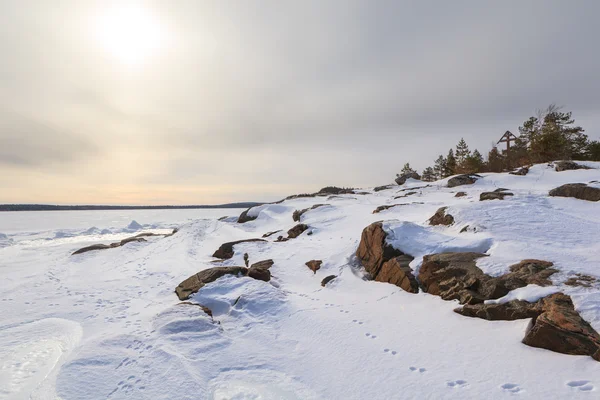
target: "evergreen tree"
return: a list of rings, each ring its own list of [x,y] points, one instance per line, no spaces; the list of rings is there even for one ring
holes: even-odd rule
[[[585,159],[592,161],[600,161],[600,142],[598,141],[590,141],[587,146],[585,153]]]
[[[430,182],[435,181],[435,177],[436,178],[434,169],[432,167],[428,167],[424,169],[421,176],[421,180],[426,182]]]
[[[401,171],[401,174],[407,174],[417,172],[411,168],[409,163],[405,163]]]
[[[488,156],[488,170],[491,172],[502,172],[504,168],[504,156],[499,152],[497,147],[493,146],[491,150],[489,151]]]
[[[448,177],[454,175],[457,168],[457,164],[456,159],[454,155],[453,149],[450,149],[447,156],[446,161],[446,167],[444,173],[444,177]]]
[[[444,171],[446,171],[447,167],[447,162],[446,158],[443,157],[443,155],[438,155],[440,156],[436,159],[435,164],[433,168],[435,175],[436,179],[442,179],[444,176]]]
[[[464,168],[466,173],[477,173],[482,171],[484,166],[484,161],[482,156],[477,149],[467,157],[464,163]]]
[[[456,164],[455,173],[465,173],[469,172],[468,169],[467,160],[471,153],[465,140],[462,137],[456,147],[455,154]]]

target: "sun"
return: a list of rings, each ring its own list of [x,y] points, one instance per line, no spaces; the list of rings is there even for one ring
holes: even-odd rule
[[[121,5],[108,9],[97,18],[95,26],[95,36],[102,47],[118,61],[129,66],[135,66],[145,63],[149,58],[157,53],[162,46],[165,38],[165,34],[159,20],[148,10],[138,5],[130,4]]]

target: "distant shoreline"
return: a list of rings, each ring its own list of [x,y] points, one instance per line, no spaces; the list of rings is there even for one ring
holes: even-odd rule
[[[256,202],[244,202],[240,203],[231,203],[216,205],[169,205],[147,206],[121,206],[99,205],[58,205],[36,204],[0,204],[0,212],[21,211],[96,211],[119,210],[148,210],[181,209],[218,209],[241,208],[248,208],[259,205],[265,204]]]

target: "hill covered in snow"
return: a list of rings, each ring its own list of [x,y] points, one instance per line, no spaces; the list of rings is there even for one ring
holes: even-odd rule
[[[0,235],[0,313],[0,398],[122,399],[503,399],[512,396],[530,399],[595,398],[600,388],[600,202],[594,199],[600,191],[600,163],[581,163],[586,169],[557,171],[556,165],[538,164],[519,174],[495,173],[455,177],[429,183],[409,179],[403,184],[360,189],[328,189],[256,207],[224,218],[199,219],[182,225],[173,233],[173,226],[156,224],[133,229],[73,233],[43,239],[10,234]],[[93,244],[106,245],[78,254],[72,254]]]

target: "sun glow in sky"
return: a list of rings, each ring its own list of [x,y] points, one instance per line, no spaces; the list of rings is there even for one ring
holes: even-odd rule
[[[160,22],[150,11],[139,5],[133,4],[123,4],[106,9],[96,20],[94,26],[96,38],[104,49],[119,62],[129,66],[135,66],[142,65],[159,52],[165,41],[166,32]]]

